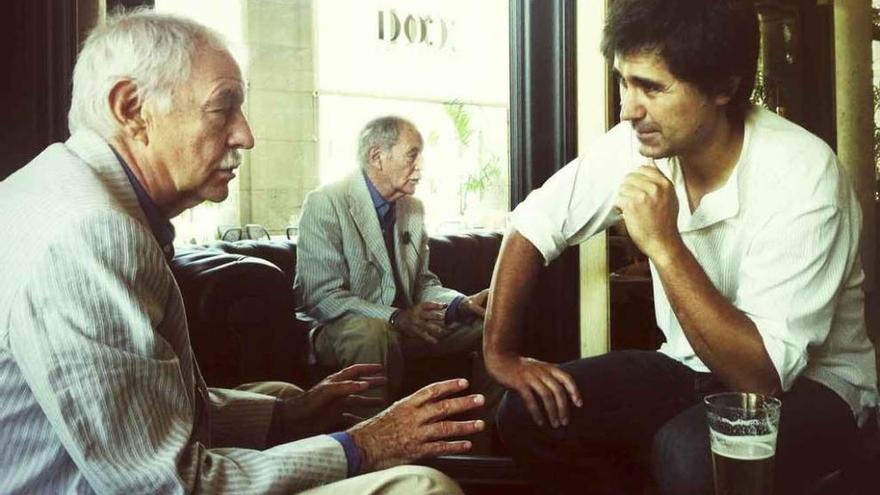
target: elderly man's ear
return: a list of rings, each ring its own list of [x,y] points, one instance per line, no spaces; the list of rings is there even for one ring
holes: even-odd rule
[[[369,150],[368,157],[368,163],[376,167],[377,169],[382,170],[382,151],[380,147],[374,146]]]
[[[129,80],[124,80],[116,83],[110,92],[109,97],[110,107],[114,118],[127,139],[137,141],[144,145],[149,144],[144,108],[141,100],[138,96],[136,83]]]

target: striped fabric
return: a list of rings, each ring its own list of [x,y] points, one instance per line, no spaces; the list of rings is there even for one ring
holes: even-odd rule
[[[108,145],[92,133],[75,134],[67,143],[52,145],[29,164],[0,184],[0,229],[5,235],[0,247],[0,473],[1,493],[291,493],[346,477],[347,462],[341,445],[326,435],[263,450],[275,401],[270,396],[206,388],[191,352],[181,296],[126,177]]]
[[[697,210],[690,212],[683,173],[676,157],[656,161],[658,167],[674,184],[679,205],[678,231],[717,290],[755,323],[785,391],[802,374],[829,387],[846,400],[860,420],[877,401],[877,378],[874,350],[866,334],[864,316],[863,273],[859,257],[861,214],[851,185],[830,148],[815,136],[766,110],[756,108],[748,115],[740,160],[724,186],[704,196]],[[518,206],[511,216],[514,226],[550,261],[566,247],[580,242],[621,219],[613,207],[624,176],[647,161],[638,154],[630,123],[622,123],[588,147],[588,152],[563,168]],[[653,264],[656,321],[667,338],[660,351],[700,372],[710,371],[693,350],[667,298]]]
[[[375,209],[363,174],[358,170],[339,182],[322,187],[308,195],[304,204],[299,227],[295,289],[301,299],[303,311],[320,322],[360,316],[388,319],[395,309],[392,305],[396,292],[393,272]],[[423,301],[450,302],[462,294],[443,287],[440,281],[429,269],[428,236],[424,228],[424,208],[419,200],[410,195],[396,201],[396,221],[394,229],[395,254],[406,301],[411,305]]]

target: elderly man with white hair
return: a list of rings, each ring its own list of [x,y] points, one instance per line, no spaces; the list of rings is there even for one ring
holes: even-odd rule
[[[333,433],[346,420],[345,407],[370,400],[356,394],[384,382],[378,365],[351,366],[328,378],[310,390],[280,399],[262,394],[207,388],[191,352],[182,298],[165,260],[172,255],[173,228],[167,219],[205,200],[223,201],[240,160],[238,150],[251,148],[255,142],[242,110],[243,83],[239,68],[217,35],[194,22],[143,11],[114,17],[91,33],[75,65],[69,141],[52,145],[0,185],[0,230],[20,232],[0,246],[0,397],[0,485],[5,493],[372,493],[460,493],[460,489],[442,473],[426,468],[400,465],[422,457],[467,451],[471,442],[445,440],[475,433],[485,427],[481,421],[450,421],[447,416],[482,406],[482,395],[451,397],[468,387],[465,379],[436,383],[397,403],[376,417]]]

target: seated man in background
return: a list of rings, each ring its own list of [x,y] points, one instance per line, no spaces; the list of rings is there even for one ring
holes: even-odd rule
[[[862,217],[850,180],[827,145],[800,127],[748,102],[755,78],[759,44],[757,15],[751,0],[617,0],[611,3],[601,45],[620,82],[621,123],[586,147],[584,155],[564,167],[516,208],[496,264],[486,322],[485,357],[490,373],[511,389],[500,406],[498,426],[502,439],[547,493],[642,493],[635,473],[650,469],[661,493],[678,495],[712,493],[713,473],[703,396],[724,390],[779,395],[782,405],[775,461],[776,493],[807,494],[806,485],[841,466],[857,439],[858,426],[877,402],[875,353],[866,335],[859,242]],[[520,314],[539,269],[570,247],[622,220],[635,243],[649,259],[653,276],[656,319],[667,340],[658,351],[621,350],[557,366],[528,358],[516,343]]]
[[[373,418],[327,436],[320,434],[346,427],[345,407],[370,401],[355,395],[382,381],[377,364],[348,367],[309,390],[281,399],[261,394],[207,388],[193,357],[180,291],[168,267],[174,232],[168,219],[205,200],[223,201],[240,160],[239,148],[251,149],[254,140],[242,110],[244,85],[238,66],[217,34],[193,22],[146,11],[113,17],[90,33],[74,69],[69,141],[54,144],[0,184],[0,230],[21,233],[0,244],[0,363],[0,491],[15,493],[293,493],[307,490],[310,495],[346,493],[462,493],[451,480],[435,470],[413,466],[377,471],[427,456],[465,452],[469,441],[443,441],[482,430],[481,421],[449,421],[446,416],[481,406],[483,396],[448,397],[467,388],[466,379],[432,384]]]
[[[319,323],[314,339],[316,358],[321,365],[336,368],[361,363],[382,363],[388,378],[386,389],[376,389],[387,400],[395,400],[400,394],[405,362],[425,357],[451,356],[480,350],[482,341],[482,322],[487,290],[468,297],[444,286],[429,269],[428,235],[424,227],[424,210],[421,201],[413,197],[421,175],[422,137],[413,124],[399,117],[387,116],[370,121],[360,133],[357,156],[360,168],[339,182],[322,187],[309,194],[303,207],[299,229],[296,289],[302,300],[302,310]],[[486,377],[480,363],[475,371]]]

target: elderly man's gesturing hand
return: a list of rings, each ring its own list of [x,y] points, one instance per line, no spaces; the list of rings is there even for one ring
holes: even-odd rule
[[[383,370],[380,364],[356,364],[330,375],[307,391],[285,399],[283,419],[284,425],[283,438],[287,441],[303,438],[348,427],[364,419],[345,412],[356,406],[376,406],[382,403],[382,398],[365,397],[356,394],[386,383],[388,379],[378,374]]]
[[[483,421],[452,421],[448,417],[482,406],[486,399],[480,394],[449,398],[453,394],[464,391],[469,385],[466,379],[454,379],[428,385],[410,396],[400,400],[376,416],[354,426],[348,432],[362,453],[362,471],[366,472],[401,465],[421,458],[463,453],[471,449],[471,442],[464,440],[446,440],[452,437],[461,437],[481,431],[485,426]]]

